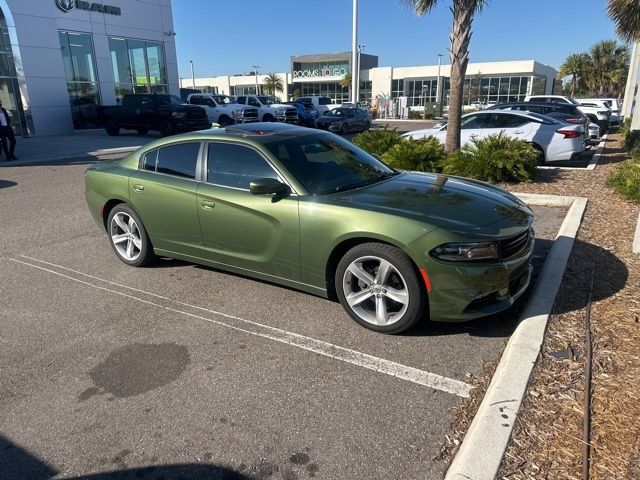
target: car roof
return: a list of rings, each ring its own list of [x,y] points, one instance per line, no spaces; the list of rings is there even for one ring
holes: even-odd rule
[[[557,121],[551,117],[541,114],[531,112],[515,110],[498,110],[488,109],[477,112],[475,112],[462,116],[465,117],[475,115],[484,114],[482,113],[489,114],[496,114],[496,113],[516,116],[523,117],[533,120],[537,122],[544,121],[552,123],[557,123]]]

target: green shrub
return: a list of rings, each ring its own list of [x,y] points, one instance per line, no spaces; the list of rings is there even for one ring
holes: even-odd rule
[[[463,147],[462,151],[451,154],[443,162],[443,173],[487,181],[492,183],[501,182],[527,182],[533,180],[539,152],[526,142],[512,138],[500,133],[473,142]]]
[[[434,115],[435,114],[429,113],[425,113],[424,118],[428,120],[431,120],[435,118]]]
[[[352,141],[357,146],[369,153],[377,155],[381,157],[392,147],[402,141],[400,134],[398,133],[396,129],[390,130],[385,125],[384,129],[373,129],[362,133],[355,136]]]
[[[624,138],[623,144],[623,148],[628,152],[634,152],[640,148],[640,130],[634,130],[632,131],[628,131]]]
[[[634,158],[629,159],[617,165],[615,169],[609,175],[606,184],[610,187],[618,194],[631,201],[636,202],[640,202],[640,154],[636,154]]]
[[[446,157],[444,147],[435,137],[428,137],[420,140],[414,140],[406,139],[397,144],[387,151],[382,157],[383,161],[394,168],[417,171],[440,172],[440,163]]]
[[[410,110],[409,112],[408,119],[422,119],[423,117],[422,113],[418,111],[414,110]]]
[[[631,122],[631,118],[626,118],[620,125],[618,132],[620,136],[620,140],[623,145],[624,143],[628,134],[630,130]]]

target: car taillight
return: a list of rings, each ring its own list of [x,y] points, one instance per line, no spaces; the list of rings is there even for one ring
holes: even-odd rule
[[[578,130],[572,130],[560,129],[555,132],[564,135],[564,138],[577,138],[582,136],[583,134],[584,133]]]
[[[581,118],[568,118],[567,117],[566,122],[571,123],[577,124],[581,124],[585,121]]]
[[[599,115],[607,115],[610,113],[607,111],[597,111],[596,113]]]

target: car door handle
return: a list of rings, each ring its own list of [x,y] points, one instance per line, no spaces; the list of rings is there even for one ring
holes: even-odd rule
[[[215,203],[210,201],[202,201],[201,203],[201,207],[205,210],[210,210],[214,208],[215,207]]]
[[[142,192],[144,190],[144,186],[139,184],[134,184],[133,187],[134,191],[138,192]]]
[[[523,131],[514,131],[515,134],[522,134],[525,132]]]

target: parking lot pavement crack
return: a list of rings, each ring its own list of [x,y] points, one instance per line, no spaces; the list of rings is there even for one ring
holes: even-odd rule
[[[90,287],[134,300],[169,311],[252,335],[292,346],[346,363],[391,376],[406,381],[465,398],[469,397],[472,386],[461,381],[436,374],[316,339],[280,329],[229,314],[182,302],[163,296],[117,283],[46,261],[23,255],[19,255],[23,260],[9,258],[13,262],[44,271]],[[162,302],[148,300],[139,296],[87,281],[88,279],[114,287],[161,300]],[[207,313],[216,317],[222,317],[226,322],[187,311],[188,309]],[[181,309],[175,308],[166,304],[180,305]],[[69,274],[79,275],[87,280],[83,280]],[[30,263],[26,259],[40,264]]]

